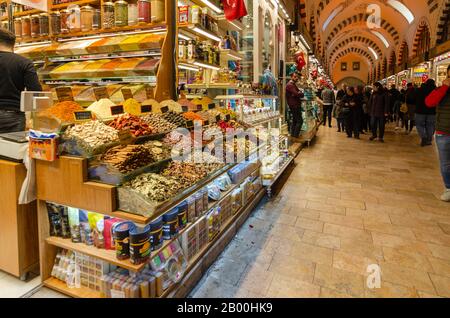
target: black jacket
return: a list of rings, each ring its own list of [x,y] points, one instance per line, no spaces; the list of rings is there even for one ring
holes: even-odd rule
[[[373,93],[369,101],[369,106],[368,104],[369,112],[370,116],[380,118],[384,117],[388,112],[389,110],[389,98],[387,93],[383,90],[384,91],[373,92]]]
[[[429,115],[435,115],[436,113],[436,108],[430,108],[426,106],[425,101],[425,100],[428,96],[428,95],[432,93],[436,87],[434,84],[430,84],[424,83],[416,92],[415,96],[416,106],[415,110],[416,114]]]

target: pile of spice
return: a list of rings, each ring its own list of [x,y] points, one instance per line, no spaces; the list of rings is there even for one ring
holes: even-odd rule
[[[205,119],[200,115],[196,113],[192,112],[185,112],[184,114],[183,112],[183,117],[188,120],[195,121],[199,121],[203,123]]]
[[[140,118],[146,123],[155,129],[155,133],[160,133],[169,132],[177,128],[177,125],[173,124],[169,122],[164,119],[163,118],[161,114],[150,113]]]
[[[154,131],[152,127],[145,123],[138,117],[133,115],[127,114],[123,114],[112,121],[109,125],[117,130],[129,129],[132,134],[136,137],[148,135],[153,134]]]
[[[64,123],[72,123],[75,121],[74,114],[75,111],[82,111],[83,109],[78,103],[71,101],[60,102],[55,104],[51,107],[39,113],[38,116],[47,117],[56,117]]]
[[[77,125],[67,128],[64,134],[63,139],[75,139],[82,142],[86,144],[93,149],[105,145],[116,142],[119,140],[117,131],[113,128],[108,126],[101,122],[97,121],[91,121],[86,123]]]
[[[172,162],[162,173],[163,176],[172,177],[182,184],[184,188],[190,187],[200,180],[204,178],[209,173],[208,169],[204,166],[200,164],[187,163],[181,162]]]
[[[186,120],[183,116],[176,112],[172,111],[167,111],[169,112],[164,113],[162,117],[167,121],[177,126],[178,127],[182,127],[186,126]]]
[[[161,161],[167,159],[171,157],[171,147],[170,145],[160,141],[149,141],[142,145],[149,149],[156,161]]]
[[[130,188],[137,192],[141,194],[151,201],[158,202],[162,202],[167,200],[171,198],[177,194],[183,187],[176,179],[171,177],[167,177],[160,175],[152,173],[146,173],[140,175],[131,181],[124,184],[123,187],[126,188]]]
[[[105,99],[99,99],[101,100],[95,102],[88,107],[87,110],[92,111],[98,118],[103,119],[107,119],[113,117],[111,113],[111,106],[115,106],[115,104],[109,99],[103,98]]]
[[[110,149],[102,156],[101,160],[106,163],[110,164],[123,173],[127,173],[150,164],[155,161],[150,150],[146,147],[142,145],[128,145],[124,146],[117,146]]]
[[[133,98],[129,98],[123,103],[124,111],[127,113],[138,116],[139,115],[141,115],[141,105],[138,101]]]

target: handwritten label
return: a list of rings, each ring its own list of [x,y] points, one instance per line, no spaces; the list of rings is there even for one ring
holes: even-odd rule
[[[186,122],[186,127],[188,128],[192,128],[194,125],[193,121],[191,120],[190,120]]]
[[[119,115],[124,113],[124,110],[123,105],[120,105],[116,106],[112,106],[110,107],[111,111],[111,114],[114,115]]]
[[[209,126],[209,121],[207,120],[205,120],[203,124],[205,126]]]
[[[202,105],[197,105],[197,109],[198,111],[202,111],[203,109]]]
[[[64,87],[57,87],[56,90],[57,97],[60,102],[67,101],[74,101],[73,93],[71,87],[67,86],[62,86]]]
[[[188,106],[182,106],[182,112],[188,112],[189,109]]]
[[[92,112],[90,111],[75,111],[74,113],[74,117],[76,122],[83,122],[92,120]]]
[[[109,97],[106,87],[98,87],[94,88],[94,94],[97,101],[101,99],[108,99]]]
[[[133,98],[133,95],[131,89],[127,88],[124,88],[121,90],[124,100],[127,100]]]
[[[211,109],[209,110],[214,109],[216,108],[216,104],[212,103],[208,105],[208,109]]]
[[[231,120],[231,116],[228,114],[224,117],[226,117],[226,121],[230,121]]]
[[[121,130],[118,132],[119,140],[122,145],[128,145],[134,143],[135,139],[135,138],[129,129],[123,129],[125,130]]]
[[[221,116],[219,115],[217,115],[215,119],[216,119],[216,122],[219,122],[221,120]]]
[[[168,112],[169,111],[169,107],[167,106],[163,106],[165,107],[161,107],[161,111],[163,114]]]
[[[152,112],[152,105],[141,105],[141,113],[147,113]]]

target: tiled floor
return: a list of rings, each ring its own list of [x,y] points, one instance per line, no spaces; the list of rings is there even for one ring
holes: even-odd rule
[[[40,285],[40,276],[30,274],[30,278],[26,281],[22,281],[17,278],[2,271],[0,271],[0,298],[19,298],[36,288]]]
[[[322,128],[315,144],[301,153],[288,180],[273,200],[262,204],[246,222],[236,237],[192,293],[190,297],[450,297],[450,203],[440,202],[437,198],[443,189],[435,148],[419,148],[417,135],[395,134],[391,128],[386,137],[386,143],[369,142],[366,135],[361,140],[347,139],[345,135],[336,133],[334,129]],[[367,282],[368,275],[367,268],[369,264],[377,264],[381,270],[381,288],[369,288]]]

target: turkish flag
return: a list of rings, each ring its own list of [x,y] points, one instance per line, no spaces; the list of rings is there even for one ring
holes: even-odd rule
[[[247,15],[248,13],[245,5],[244,0],[222,0],[225,16],[227,20],[232,21],[243,17]]]

